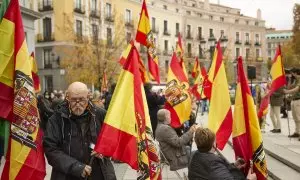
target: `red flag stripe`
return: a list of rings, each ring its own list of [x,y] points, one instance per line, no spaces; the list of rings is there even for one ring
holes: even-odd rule
[[[184,73],[183,69],[181,68],[176,56],[175,52],[173,52],[172,61],[171,59],[170,68],[171,68],[173,73],[177,78],[179,81],[183,82],[187,82],[188,80]]]
[[[231,134],[232,130],[232,121],[233,117],[232,116],[232,112],[231,107],[228,111],[228,112],[219,128],[217,132],[216,131],[216,136],[217,145],[218,149],[220,149],[222,150],[225,146]]]
[[[180,121],[180,119],[177,114],[177,113],[173,107],[167,102],[165,104],[165,109],[166,109],[170,111],[171,119],[171,123],[170,125],[175,128],[177,128],[181,126],[182,124]]]

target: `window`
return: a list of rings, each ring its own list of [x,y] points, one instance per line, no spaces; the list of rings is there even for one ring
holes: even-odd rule
[[[210,37],[214,37],[213,30],[214,29],[209,29],[209,35]]]
[[[97,9],[97,0],[91,0],[91,11],[96,11]]]
[[[224,17],[220,17],[220,21],[223,22],[224,22]]]
[[[169,67],[169,61],[167,60],[165,60],[165,71],[167,74]]]
[[[255,38],[256,43],[259,43],[260,39],[259,38],[259,34],[257,34],[256,33]]]
[[[250,54],[250,49],[248,48],[246,48],[246,60],[249,58]]]
[[[44,7],[51,6],[52,6],[51,1],[49,0],[43,0],[43,5]],[[26,7],[25,4],[24,4],[24,7]],[[25,1],[23,1],[24,3],[25,3]]]
[[[271,54],[271,50],[268,50],[268,56],[271,56],[272,52]]]
[[[235,23],[238,24],[239,22],[238,18],[237,20],[236,18]]]
[[[180,30],[179,24],[180,23],[176,23],[176,37],[179,33],[179,28]]]
[[[108,45],[112,45],[112,29],[111,28],[107,28],[107,43]]]
[[[49,92],[53,91],[53,76],[51,75],[46,76],[44,78],[45,86],[45,90],[49,91]]]
[[[211,14],[209,17],[210,20],[213,20],[213,16]]]
[[[248,44],[250,40],[249,39],[249,33],[247,33],[245,34],[246,38],[246,42],[248,42]]]
[[[168,40],[165,40],[164,43],[164,49],[167,53],[168,49]]]
[[[270,50],[271,46],[271,43],[268,43],[268,47]]]
[[[75,5],[77,9],[81,9],[81,0],[76,0],[76,4]]]
[[[167,33],[168,31],[168,23],[165,19],[164,21],[164,33]]]
[[[224,30],[221,30],[220,33],[221,37],[225,38],[224,37]]]
[[[260,56],[260,49],[256,49],[256,58],[259,58]]]
[[[188,43],[188,53],[191,54],[192,52],[192,44],[190,43]]]
[[[187,11],[185,12],[189,15],[191,15],[191,11]]]
[[[236,48],[236,57],[237,59],[240,55],[240,48]]]
[[[201,41],[202,35],[202,27],[198,27],[198,37]]]
[[[167,9],[167,5],[163,5],[163,7],[166,11]]]
[[[240,37],[239,32],[236,32],[236,42],[239,42],[240,41]]]
[[[106,15],[107,17],[111,17],[112,15],[111,8],[111,4],[110,3],[106,3]]]
[[[255,24],[255,26],[258,26],[259,24],[260,23],[256,21]]]
[[[246,24],[249,25],[249,21],[246,21]]]
[[[187,25],[187,38],[191,38],[191,25]]]
[[[43,19],[43,32],[44,40],[51,39],[52,30],[51,19],[52,18],[45,17],[47,18]]]
[[[132,33],[128,32],[127,31],[126,36],[127,43],[130,43],[131,39],[131,34]]]
[[[156,31],[155,24],[156,24],[155,21],[156,23],[156,18],[154,17],[152,17],[152,31],[156,32],[154,31]]]
[[[51,51],[53,50],[49,49],[44,49],[44,66],[45,70],[47,68],[52,68],[51,55]]]
[[[125,17],[125,23],[130,23],[131,21],[131,11],[127,9],[126,8]]]
[[[198,48],[199,52],[199,58],[203,59],[201,58],[203,58],[202,48],[200,43],[198,46],[199,50]]]
[[[176,13],[180,12],[179,11],[178,7],[177,9],[176,7]]]
[[[78,20],[76,20],[76,33],[78,37],[81,37],[82,35],[82,21]]]
[[[98,41],[98,26],[96,24],[92,24],[92,32],[94,44],[95,43],[99,42]]]

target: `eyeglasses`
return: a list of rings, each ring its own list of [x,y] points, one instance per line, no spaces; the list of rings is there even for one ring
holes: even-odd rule
[[[78,103],[80,105],[85,105],[88,100],[87,98],[82,98],[74,99],[76,98],[72,98],[67,100],[73,105],[76,105]]]

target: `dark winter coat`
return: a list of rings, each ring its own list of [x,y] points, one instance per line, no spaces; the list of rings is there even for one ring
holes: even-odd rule
[[[188,178],[191,180],[246,180],[246,179],[242,172],[233,165],[228,163],[228,162],[219,156],[215,154],[208,152],[205,153],[203,152],[196,151],[192,156],[191,161],[189,165],[188,172]]]
[[[284,101],[283,101],[284,99],[283,88],[280,88],[274,92],[273,93],[270,98],[270,105],[273,106],[282,106]]]
[[[159,122],[155,133],[157,141],[159,142],[161,150],[163,154],[169,163],[170,165],[170,170],[172,171],[180,169],[185,168],[187,167],[190,155],[190,152],[188,148],[187,150],[187,146],[192,139],[193,137],[193,133],[189,131],[185,133],[180,137],[179,137],[174,129],[170,126]]]
[[[152,128],[153,132],[155,132],[157,125],[158,122],[157,117],[157,113],[160,108],[161,105],[164,105],[165,101],[165,98],[163,96],[159,96],[152,92],[146,92],[146,96],[149,112],[151,123]]]
[[[90,144],[92,143],[96,143],[98,133],[100,129],[105,116],[105,110],[97,108],[90,103],[88,108],[83,115],[79,116],[70,115],[67,102],[65,102],[58,107],[54,114],[49,120],[44,137],[43,144],[48,162],[52,167],[51,180],[79,180],[83,179],[81,175],[85,166],[89,164],[91,151]],[[115,180],[116,178],[113,166],[111,162],[108,158],[101,159],[95,158],[92,164],[92,173],[89,179],[94,180]]]

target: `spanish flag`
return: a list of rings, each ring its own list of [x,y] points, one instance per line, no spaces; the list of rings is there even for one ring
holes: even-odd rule
[[[265,180],[267,177],[267,169],[265,156],[260,128],[258,118],[256,113],[256,109],[250,89],[248,85],[248,81],[245,75],[243,67],[242,59],[243,58],[239,57],[238,62],[238,80],[237,84],[234,110],[233,133],[232,132],[233,146],[236,157],[240,157],[244,159],[247,163],[247,167],[245,172],[249,172],[247,170],[250,166],[250,161],[254,162],[253,163],[253,169],[257,176],[257,180]]]
[[[210,105],[210,109],[208,117],[208,126],[212,131],[216,133],[217,146],[221,151],[227,142],[231,134],[232,130],[232,122],[233,120],[232,115],[231,104],[228,86],[225,69],[224,64],[222,58],[222,51],[220,46],[220,42],[218,42],[215,50],[211,68],[208,75],[208,80],[212,83],[211,90]]]
[[[142,6],[139,23],[138,26],[136,37],[136,41],[145,46],[148,48],[147,55],[148,53],[148,66],[151,78],[153,80],[157,81],[158,84],[160,84],[159,67],[158,58],[155,45],[153,34],[151,30],[150,25],[149,17],[146,4],[146,1],[144,0]]]
[[[161,179],[160,172],[160,164],[158,151],[154,143],[147,103],[138,63],[139,59],[139,55],[135,46],[132,46],[125,64],[119,78],[109,107],[99,136],[95,147],[95,151],[126,163],[130,165],[134,169],[138,170],[139,177],[136,179],[145,179],[150,180],[155,179]]]
[[[286,79],[284,70],[283,66],[281,50],[280,44],[276,50],[276,54],[272,63],[272,66],[270,72],[272,79],[271,85],[268,93],[262,100],[258,114],[259,119],[260,118],[267,114],[268,110],[270,96],[271,96],[273,92],[286,85]]]
[[[192,74],[191,72],[193,78],[196,79],[200,73],[200,71],[201,71],[199,62],[198,57],[196,57],[194,65],[192,70]]]
[[[131,50],[134,45],[134,43],[132,40],[128,45],[126,49],[123,51],[121,56],[119,62],[121,65],[122,66],[126,63],[128,56]],[[146,83],[148,83],[150,80],[143,62],[141,58],[139,56],[139,68],[143,82]]]
[[[30,58],[30,60],[32,64],[32,76],[35,92],[37,93],[41,91],[40,82],[38,74],[38,69],[36,60],[34,54],[34,52],[32,52],[29,58]]]
[[[204,84],[207,78],[207,73],[205,67],[201,67],[199,61],[198,63],[198,58],[197,56],[195,64],[193,68],[193,71],[196,76],[196,79],[193,86],[191,91],[193,94],[198,100],[206,98],[205,91],[204,93],[204,88],[206,88]]]
[[[190,95],[188,91],[189,88],[188,81],[185,75],[183,70],[180,65],[179,61],[177,59],[175,52],[173,52],[173,55],[170,64],[168,72],[167,83],[165,93],[166,102],[165,104],[165,108],[169,110],[171,114],[171,126],[177,128],[175,127],[180,127],[185,121],[189,120],[189,117],[191,113],[191,99]]]
[[[178,40],[176,48],[177,55],[179,56],[180,64],[180,66],[183,70],[184,74],[186,78],[187,80],[188,78],[188,76],[184,62],[184,57],[183,59],[184,52],[182,44],[182,40],[181,35],[182,34],[178,33]]]
[[[2,5],[0,15],[5,11],[3,18],[0,25],[0,81],[1,90],[0,95],[0,102],[1,110],[0,114],[1,118],[7,119],[11,122],[10,127],[10,135],[8,148],[5,165],[1,177],[2,180],[27,180],[31,179],[42,180],[46,176],[45,162],[42,144],[42,133],[39,127],[39,116],[37,106],[37,102],[34,90],[34,86],[32,78],[32,64],[30,60],[24,33],[22,19],[18,0],[11,0],[8,5],[9,6]]]

